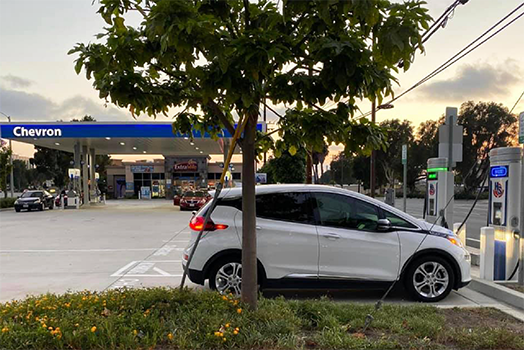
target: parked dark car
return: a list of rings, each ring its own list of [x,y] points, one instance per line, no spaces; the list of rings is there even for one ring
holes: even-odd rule
[[[201,191],[185,191],[180,200],[180,210],[197,210],[204,206],[211,197],[207,192]]]
[[[16,212],[20,212],[23,208],[29,211],[33,209],[37,210],[42,211],[46,208],[53,209],[54,207],[54,197],[50,193],[45,190],[31,190],[23,193],[15,202],[14,207]]]

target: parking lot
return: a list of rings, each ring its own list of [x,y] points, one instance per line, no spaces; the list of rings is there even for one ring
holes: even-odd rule
[[[126,287],[178,286],[182,276],[181,253],[189,238],[188,221],[192,213],[179,211],[170,201],[160,200],[145,201],[125,200],[121,201],[108,201],[106,205],[77,210],[47,210],[43,212],[22,212],[6,211],[0,212],[0,301],[22,298],[29,294],[39,294],[49,292],[61,293],[69,290],[76,291],[86,289],[100,291],[110,288]],[[493,305],[497,302],[466,288],[452,294],[439,304],[443,306],[460,306]],[[328,294],[338,300],[372,302],[381,296],[382,291],[336,291]],[[268,296],[282,295],[294,298],[318,297],[327,291],[269,291],[264,294]],[[395,291],[388,300],[394,302],[405,302],[402,291]],[[410,203],[410,207],[416,207],[417,203]]]

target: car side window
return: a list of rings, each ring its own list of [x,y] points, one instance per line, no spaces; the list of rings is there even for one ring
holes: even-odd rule
[[[384,214],[386,219],[387,219],[391,222],[392,226],[397,227],[408,228],[415,229],[418,227],[414,225],[394,214],[384,210]]]
[[[256,196],[256,216],[260,218],[309,224],[314,224],[314,219],[312,209],[312,198],[306,193],[292,193],[277,193],[261,194]]]
[[[317,207],[320,223],[323,226],[342,228],[365,231],[375,231],[376,229],[379,216],[379,212],[377,207],[373,205],[357,199],[342,195],[327,193],[314,193],[316,199]]]

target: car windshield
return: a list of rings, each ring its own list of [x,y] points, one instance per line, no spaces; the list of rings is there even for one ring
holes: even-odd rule
[[[31,197],[37,198],[41,197],[43,194],[43,192],[39,191],[35,192],[26,192],[22,194],[21,198],[33,198]]]
[[[197,192],[189,191],[184,193],[184,197],[204,197],[204,192]]]

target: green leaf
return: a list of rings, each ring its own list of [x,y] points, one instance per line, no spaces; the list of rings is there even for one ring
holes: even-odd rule
[[[289,146],[289,152],[293,157],[297,152],[297,150],[295,146],[291,146],[290,148]]]

